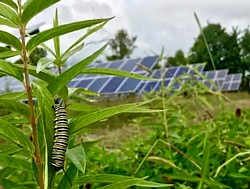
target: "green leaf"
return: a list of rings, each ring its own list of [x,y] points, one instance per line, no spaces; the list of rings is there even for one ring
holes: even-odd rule
[[[69,158],[74,165],[75,165],[77,169],[83,173],[85,173],[86,161],[86,156],[83,146],[78,146],[76,147],[71,149],[67,149],[66,154],[67,158]]]
[[[70,183],[71,182],[73,182],[75,177],[76,177],[78,171],[77,170],[77,169],[74,164],[71,164],[67,170],[66,174],[63,177],[59,184],[58,183],[57,189],[70,189],[71,187]],[[69,178],[70,180],[70,182],[69,183]],[[68,177],[66,175],[67,173]]]
[[[3,188],[18,188],[16,189],[21,188],[22,189],[23,188],[22,185],[21,185],[16,182],[14,182],[8,179],[2,178],[0,180],[0,186]]]
[[[125,189],[132,186],[136,185],[140,180],[140,179],[135,178],[133,179],[129,179],[114,183],[101,187],[96,188],[98,189]]]
[[[23,82],[23,75],[21,71],[17,68],[16,67],[16,66],[11,63],[7,62],[3,60],[0,60],[0,71],[6,74],[7,75],[12,76],[18,79],[19,81]]]
[[[47,88],[52,93],[50,94],[54,95],[62,90],[63,86],[64,87],[74,78],[89,64],[92,62],[103,52],[107,45],[105,45],[97,51],[85,59],[76,64],[61,74],[52,81],[50,83]]]
[[[98,25],[98,26],[92,28],[87,31],[86,34],[85,34],[76,41],[65,51],[61,57],[63,58],[61,59],[68,59],[66,58],[65,58],[71,49],[72,49],[79,44],[85,39],[93,33],[97,31],[103,27],[108,21],[104,22],[103,23]]]
[[[99,110],[86,114],[87,113],[81,114],[72,118],[69,123],[69,133],[71,134],[75,133],[79,131],[88,125],[106,118],[120,113],[129,112],[129,110],[132,110],[137,107],[148,103],[156,99],[154,99],[139,103],[135,103],[120,105],[107,108],[102,108],[104,109]]]
[[[0,95],[0,99],[15,100],[21,100],[29,98],[27,97],[27,93],[25,92],[14,92],[12,93],[2,94]]]
[[[38,126],[40,126],[40,128],[38,128],[39,134],[38,132],[39,137],[39,141],[44,141],[43,145],[40,144],[40,147],[43,146],[45,147],[45,151],[44,149],[45,154],[43,154],[47,163],[46,166],[45,171],[46,169],[47,174],[45,178],[47,179],[52,177],[53,171],[51,164],[52,164],[52,159],[47,157],[51,157],[53,142],[54,136],[53,138],[54,132],[54,112],[52,106],[54,105],[54,101],[51,95],[47,89],[45,85],[45,84],[40,81],[39,82],[35,82],[32,86],[33,86],[33,90],[37,100],[37,110],[39,113],[39,122]]]
[[[159,81],[159,79],[155,79],[150,77],[148,77],[138,74],[133,73],[126,71],[114,69],[108,68],[109,69],[103,68],[86,68],[88,69],[84,69],[81,73],[82,74],[94,74],[109,75],[113,75],[117,76],[133,78],[141,80],[158,81]]]
[[[80,45],[67,52],[67,53],[62,56],[62,61],[63,63],[66,62],[67,59],[72,56],[76,53],[82,50],[84,45],[85,44],[80,44]]]
[[[57,36],[53,38],[54,42],[54,46],[56,54],[56,58],[57,56],[59,59],[60,55],[60,41],[59,36]],[[53,28],[57,27],[59,26],[58,13],[57,8],[56,10],[55,17],[53,21]]]
[[[89,90],[87,90],[83,88],[68,88],[69,94],[68,92],[68,96],[69,98],[75,95],[78,95],[79,97],[79,94],[90,96],[101,96],[97,93]]]
[[[53,142],[54,128],[54,112],[52,106],[54,105],[54,101],[53,98],[45,86],[40,82],[36,82],[32,85],[33,87],[34,93],[37,100],[37,102],[39,113],[42,119],[43,130],[45,131],[45,135],[47,143],[48,149],[50,152],[52,149]]]
[[[21,52],[22,48],[21,42],[20,42],[18,38],[11,34],[4,31],[1,31],[0,29],[0,42],[10,46],[14,48],[20,52]]]
[[[60,1],[58,0],[38,0],[40,1],[35,0],[31,0],[25,7],[23,11],[23,12],[22,16],[21,21],[23,24],[27,24],[31,18],[32,19],[36,15],[41,12],[45,9],[58,2]]]
[[[67,108],[74,111],[89,112],[95,111],[99,109],[98,107],[97,109],[97,107],[86,104],[74,103],[70,103],[72,104],[69,104]]]
[[[43,70],[50,66],[53,62],[53,60],[49,58],[45,57],[41,58],[40,58],[37,64],[36,68],[36,72],[38,73]]]
[[[17,5],[12,1],[14,0],[0,0],[0,4],[1,3],[5,4],[9,6],[15,10],[17,11],[18,9]]]
[[[1,16],[7,19],[13,23],[15,26],[17,23],[17,15],[10,7],[3,4],[0,4],[0,16]]]
[[[57,36],[63,35],[68,33],[89,27],[93,25],[108,21],[109,20],[112,18],[108,18],[106,19],[101,19],[89,20],[77,22],[72,23],[63,25],[41,32],[33,37],[29,40],[26,46],[27,50],[30,52],[36,47],[40,44],[53,38]],[[45,0],[41,0],[43,1]]]
[[[9,20],[5,18],[0,18],[0,25],[3,25],[8,26],[14,28],[18,28],[18,26],[16,24]]]
[[[134,185],[138,186],[145,187],[156,187],[156,188],[172,186],[169,184],[164,184],[147,181],[141,178],[136,178],[128,176],[111,174],[100,174],[98,175],[84,176],[77,179],[75,179],[74,184],[80,184],[78,185],[85,183],[113,183],[125,181],[129,180],[138,179],[138,182]]]
[[[7,144],[0,144],[0,154],[2,154],[9,155],[14,154],[21,151],[20,147],[15,145]]]
[[[17,144],[25,149],[30,152],[30,155],[32,155],[34,150],[33,146],[31,142],[28,137],[24,135],[21,131],[9,123],[1,119],[0,120],[0,136],[6,140],[14,144]]]
[[[30,163],[27,161],[26,160],[14,157],[13,156],[5,155],[1,154],[3,155],[0,155],[0,165],[5,166],[11,167],[16,169],[19,170],[30,172],[32,172],[31,163]]]
[[[0,109],[3,109],[8,110],[12,112],[16,112],[20,114],[25,116],[25,117],[29,118],[30,114],[28,106],[22,103],[11,100],[4,99],[0,99]]]
[[[3,59],[13,57],[19,55],[19,52],[17,51],[12,51],[11,50],[4,52],[0,52],[0,59]]]

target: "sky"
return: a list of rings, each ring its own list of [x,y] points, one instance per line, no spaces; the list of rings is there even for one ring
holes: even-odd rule
[[[86,53],[96,50],[98,45],[101,45],[100,41],[106,41],[114,36],[119,29],[127,29],[129,36],[137,36],[136,45],[137,47],[131,56],[132,58],[143,57],[156,54],[160,54],[162,47],[166,56],[172,56],[179,48],[187,54],[199,33],[199,29],[194,17],[193,13],[196,12],[202,25],[206,26],[208,21],[211,23],[219,23],[230,32],[234,26],[241,30],[247,28],[250,24],[250,1],[248,0],[161,0],[69,0],[62,0],[37,16],[32,20],[29,26],[35,25],[40,23],[44,23],[40,28],[42,31],[51,27],[55,9],[59,10],[59,19],[61,24],[89,19],[100,18],[105,18],[115,16],[104,28],[87,40],[87,43],[91,43],[95,45],[87,45],[84,52],[77,56],[82,56]],[[73,34],[62,37],[62,49],[64,49],[84,33],[83,31],[78,31]]]

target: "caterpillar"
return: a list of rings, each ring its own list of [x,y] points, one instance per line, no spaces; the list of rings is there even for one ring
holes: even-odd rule
[[[68,140],[69,136],[68,135],[68,126],[67,113],[65,109],[65,106],[61,104],[55,104],[53,107],[55,113],[54,124],[55,124],[54,129],[55,134],[54,135],[54,141],[52,149],[52,162],[53,170],[51,182],[52,182],[54,174],[54,172],[56,172],[62,169],[66,175],[71,185],[72,185],[70,180],[63,167],[64,167],[65,155],[68,144]]]

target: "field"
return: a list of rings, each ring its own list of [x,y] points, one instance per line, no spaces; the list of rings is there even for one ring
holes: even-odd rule
[[[200,95],[198,99],[190,97],[175,97],[174,101],[166,102],[166,118],[164,121],[163,112],[145,113],[128,113],[120,114],[91,125],[86,128],[80,138],[84,143],[89,165],[87,164],[87,172],[108,173],[113,173],[125,175],[148,176],[149,180],[170,184],[175,188],[248,188],[249,175],[248,173],[249,167],[248,158],[250,154],[248,150],[250,143],[250,139],[248,136],[250,123],[248,118],[249,114],[249,94],[245,92],[238,92],[219,95]],[[120,99],[102,102],[98,102],[99,107],[107,107],[116,105],[122,103]],[[151,110],[159,110],[162,105],[161,100],[148,105]],[[122,101],[124,103],[132,102],[143,100],[141,99],[131,97]],[[149,95],[145,99],[153,97]]]

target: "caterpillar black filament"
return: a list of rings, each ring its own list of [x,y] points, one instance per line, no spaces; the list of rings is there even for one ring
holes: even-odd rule
[[[53,107],[55,112],[55,116],[54,123],[55,124],[54,129],[55,134],[54,135],[54,141],[52,151],[52,165],[54,170],[53,169],[53,174],[54,176],[54,171],[58,171],[62,169],[65,173],[69,180],[70,182],[70,180],[64,169],[65,154],[68,144],[68,126],[67,113],[64,106],[61,104],[55,104]],[[52,178],[53,180],[53,175]]]

